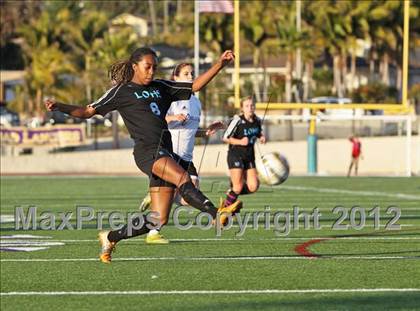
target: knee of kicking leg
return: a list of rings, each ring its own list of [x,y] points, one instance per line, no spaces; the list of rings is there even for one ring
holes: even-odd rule
[[[187,182],[191,181],[191,180],[188,174],[186,172],[185,175],[184,173],[180,179],[180,183],[179,181],[178,185],[182,185]]]

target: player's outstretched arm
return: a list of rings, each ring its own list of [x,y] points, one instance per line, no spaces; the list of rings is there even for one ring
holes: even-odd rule
[[[233,52],[231,50],[227,50],[222,54],[217,62],[208,70],[202,74],[193,81],[192,90],[194,92],[196,92],[200,90],[206,85],[217,75],[219,71],[232,61],[235,57]]]
[[[74,117],[86,119],[91,118],[92,116],[96,114],[96,109],[89,106],[83,107],[59,103],[52,99],[46,99],[44,103],[47,109],[47,110],[52,111],[57,110],[70,115]]]

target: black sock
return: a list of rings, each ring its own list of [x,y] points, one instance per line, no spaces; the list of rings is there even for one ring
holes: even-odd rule
[[[195,208],[199,209],[200,211],[205,212],[209,214],[214,218],[216,218],[217,210],[211,201],[198,189],[194,185],[190,180],[179,187],[179,192],[181,196],[187,203]]]
[[[240,191],[240,195],[244,195],[252,193],[250,192],[248,187],[246,183],[245,183],[242,188],[241,193]]]
[[[226,207],[231,205],[236,202],[237,198],[238,198],[239,194],[238,194],[232,190],[230,190],[227,194],[224,206]]]
[[[129,230],[128,225],[124,225],[121,229],[109,232],[108,236],[108,240],[112,242],[118,242],[123,239],[126,239],[134,237],[140,235],[148,233],[155,225],[147,220],[146,216],[142,215],[142,216],[134,218],[132,221],[133,227],[132,225],[131,232],[129,232]],[[141,219],[140,217],[144,218],[143,219],[143,225],[140,229],[135,229],[140,223]]]

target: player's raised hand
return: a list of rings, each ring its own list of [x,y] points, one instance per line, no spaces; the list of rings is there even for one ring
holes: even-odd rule
[[[223,67],[230,63],[231,61],[235,59],[235,57],[234,53],[230,50],[227,50],[223,52],[219,60]]]
[[[264,135],[261,135],[260,139],[259,137],[259,140],[261,144],[265,144],[266,142],[266,137]]]
[[[48,111],[53,111],[58,109],[58,107],[56,101],[52,98],[46,98],[44,101],[45,106]]]
[[[176,121],[183,122],[187,120],[187,115],[183,114],[178,114],[174,116]]]

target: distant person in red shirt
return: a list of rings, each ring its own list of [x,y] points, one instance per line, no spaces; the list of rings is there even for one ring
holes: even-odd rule
[[[352,144],[352,152],[351,156],[352,156],[350,165],[348,171],[347,177],[350,177],[352,168],[354,164],[355,170],[355,176],[359,175],[358,174],[358,166],[359,158],[363,159],[361,149],[361,143],[357,136],[351,136],[349,139]]]

